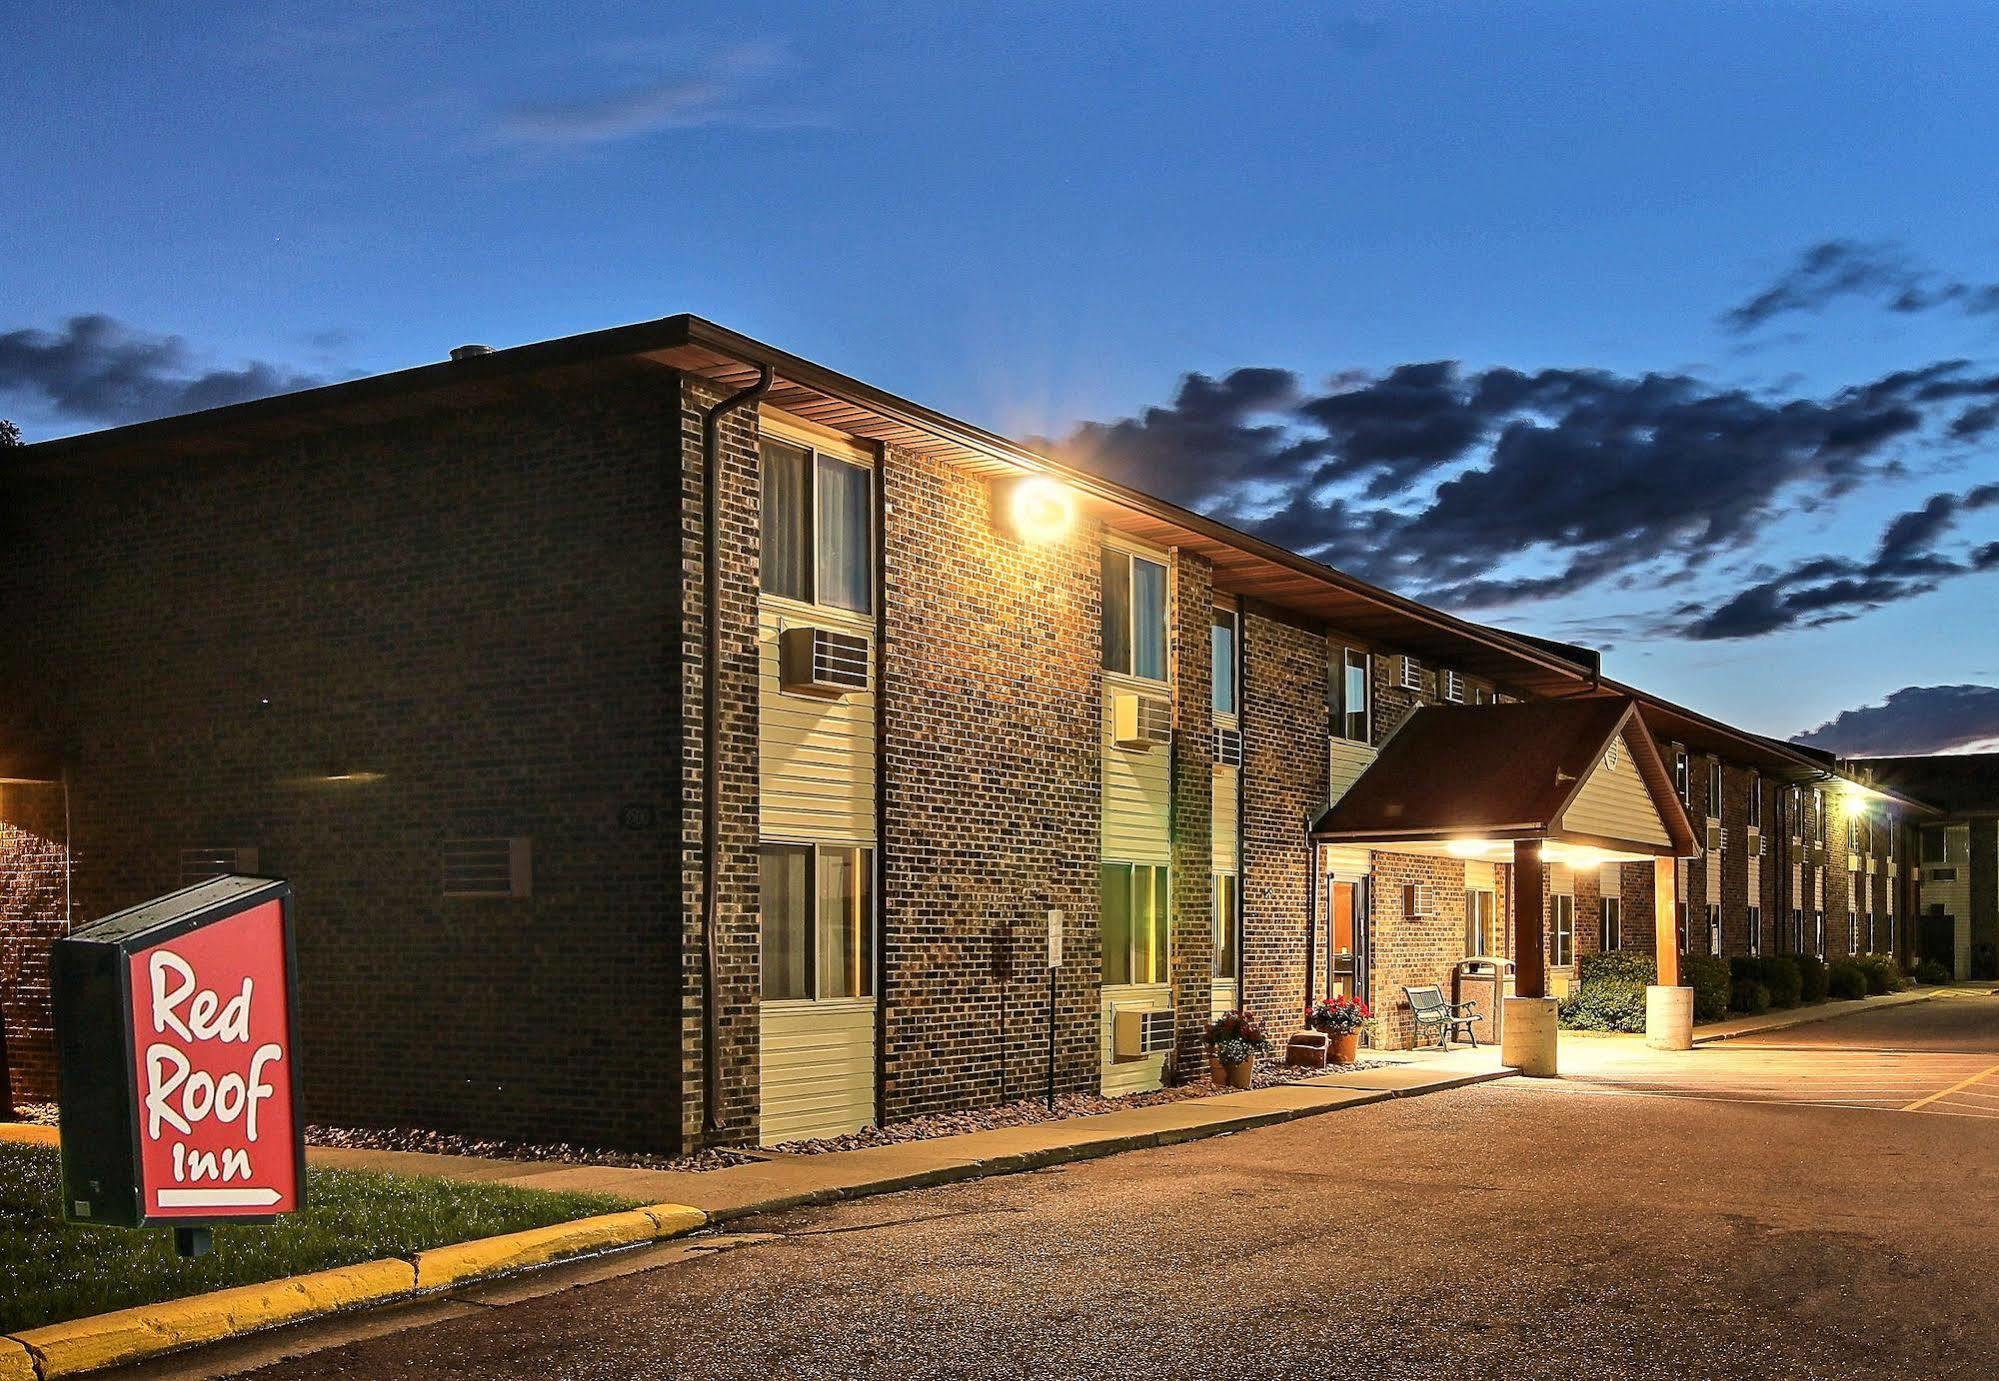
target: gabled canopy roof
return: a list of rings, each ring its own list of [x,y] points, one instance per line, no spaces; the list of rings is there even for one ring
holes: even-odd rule
[[[1693,829],[1633,700],[1596,698],[1471,706],[1430,706],[1415,710],[1380,748],[1373,764],[1312,825],[1313,838],[1326,842],[1401,844],[1458,839],[1551,839],[1624,852],[1691,857],[1700,851]],[[1620,739],[1641,786],[1629,794],[1627,824],[1608,823],[1618,812],[1577,811],[1578,799]]]

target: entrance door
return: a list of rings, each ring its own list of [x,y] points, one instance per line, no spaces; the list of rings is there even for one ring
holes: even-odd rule
[[[1324,997],[1345,996],[1366,1000],[1368,927],[1364,885],[1358,880],[1328,877],[1326,881]]]
[[[1956,975],[1955,954],[1955,918],[1938,908],[1922,916],[1918,940],[1918,952],[1923,959],[1936,961]]]

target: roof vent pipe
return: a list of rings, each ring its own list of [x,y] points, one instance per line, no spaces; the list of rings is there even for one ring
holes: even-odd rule
[[[465,344],[451,350],[450,357],[453,361],[461,361],[476,358],[494,353],[492,347],[481,344]]]

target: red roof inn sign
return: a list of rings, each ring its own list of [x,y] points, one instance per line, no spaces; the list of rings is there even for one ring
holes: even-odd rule
[[[52,974],[58,1042],[65,1216],[74,1222],[127,1227],[168,1226],[192,1231],[220,1224],[265,1222],[303,1206],[303,1140],[298,1105],[293,954],[288,883],[222,876],[112,916],[55,943]],[[183,1251],[204,1250],[207,1234],[184,1230],[176,1238]]]

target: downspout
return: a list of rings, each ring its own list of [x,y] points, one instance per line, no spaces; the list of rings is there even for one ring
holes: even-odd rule
[[[706,412],[703,433],[703,549],[704,635],[702,818],[702,1016],[703,1062],[702,1079],[704,1128],[711,1132],[720,1129],[717,1101],[720,1080],[716,999],[716,974],[719,960],[717,928],[719,765],[719,679],[722,642],[720,613],[720,430],[724,417],[761,399],[773,385],[772,367],[762,365],[757,383],[729,396]]]
[[[887,598],[887,469],[889,452],[886,444],[877,444],[871,497],[873,542],[872,565],[874,611],[875,771],[874,800],[875,846],[872,852],[871,893],[874,913],[868,922],[873,928],[873,989],[875,996],[875,1112],[877,1126],[886,1124],[889,976],[886,918],[888,914],[886,808],[889,787],[887,755],[889,709],[886,680],[888,621]],[[1004,1089],[1004,1034],[1002,1038],[1002,1085]]]

